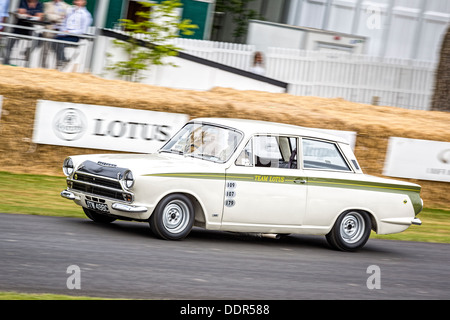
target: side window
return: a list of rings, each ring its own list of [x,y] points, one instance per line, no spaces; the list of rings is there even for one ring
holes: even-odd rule
[[[242,166],[269,167],[274,168],[297,169],[297,146],[298,138],[292,137],[287,137],[263,135],[259,135],[252,138],[238,157],[235,165]]]
[[[253,139],[252,138],[247,144],[245,148],[242,151],[236,160],[235,164],[238,166],[243,166],[252,167],[253,165],[252,143]]]
[[[303,139],[303,163],[304,169],[323,169],[328,170],[347,171],[351,171],[349,167],[345,161],[340,151],[337,147],[336,144],[317,140]]]

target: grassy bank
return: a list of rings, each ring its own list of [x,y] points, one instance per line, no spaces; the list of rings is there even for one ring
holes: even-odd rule
[[[86,218],[81,208],[72,202],[62,198],[59,193],[66,187],[65,178],[61,175],[60,177],[24,174],[14,174],[6,172],[0,172],[0,212],[7,213],[14,213],[40,215],[74,217]],[[423,223],[423,226],[412,226],[403,233],[390,235],[385,235],[379,236],[373,233],[372,238],[429,242],[450,243],[450,211],[448,210],[425,208],[419,216]]]
[[[39,301],[46,300],[111,300],[108,298],[102,298],[83,296],[74,296],[55,294],[47,294],[49,293],[41,294],[30,293],[8,292],[0,292],[0,300],[41,300]]]

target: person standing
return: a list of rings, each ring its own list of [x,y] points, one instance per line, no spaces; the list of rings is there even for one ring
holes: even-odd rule
[[[0,22],[4,24],[9,16],[8,12],[9,8],[9,0],[0,0]],[[0,25],[0,31],[3,31],[3,25]]]
[[[47,29],[54,30],[62,30],[64,21],[69,10],[70,10],[71,6],[62,0],[53,0],[44,3],[44,13],[45,21],[50,23]],[[49,33],[45,36],[51,38],[55,37],[55,33]]]
[[[61,30],[65,34],[60,34],[55,37],[55,39],[60,40],[74,42],[78,42],[80,38],[76,35],[81,35],[86,33],[93,20],[92,16],[86,8],[86,0],[73,0],[73,7],[69,10],[65,19]],[[59,67],[63,63],[68,61],[65,56],[64,50],[66,45],[62,43],[58,43],[57,50],[57,64]]]
[[[262,52],[256,51],[253,58],[253,64],[251,68],[250,67],[250,72],[260,75],[264,75],[265,74],[264,61]]]

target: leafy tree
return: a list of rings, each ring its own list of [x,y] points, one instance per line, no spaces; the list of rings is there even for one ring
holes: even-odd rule
[[[233,32],[233,37],[236,42],[243,42],[248,30],[248,24],[249,20],[254,19],[258,19],[262,20],[264,18],[254,10],[248,9],[248,3],[249,3],[255,0],[217,0],[216,5],[216,11],[220,12],[224,12],[228,13],[232,15],[232,19],[235,24],[235,28]]]
[[[171,39],[179,37],[180,33],[187,35],[192,35],[198,26],[191,23],[191,20],[187,19],[182,20],[177,16],[176,9],[182,6],[180,0],[166,0],[159,3],[139,2],[145,9],[136,13],[137,21],[126,19],[120,19],[120,25],[129,33],[129,37],[126,41],[115,40],[113,44],[123,49],[126,54],[128,59],[125,61],[119,61],[111,65],[106,69],[114,71],[120,77],[129,81],[138,81],[142,79],[141,73],[146,70],[152,65],[169,65],[176,66],[172,63],[163,62],[165,57],[176,56],[179,48],[169,42]]]

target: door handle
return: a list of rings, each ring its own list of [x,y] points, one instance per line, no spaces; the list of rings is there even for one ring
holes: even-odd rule
[[[305,184],[308,182],[306,180],[302,179],[296,179],[295,178],[294,183],[301,184]]]

